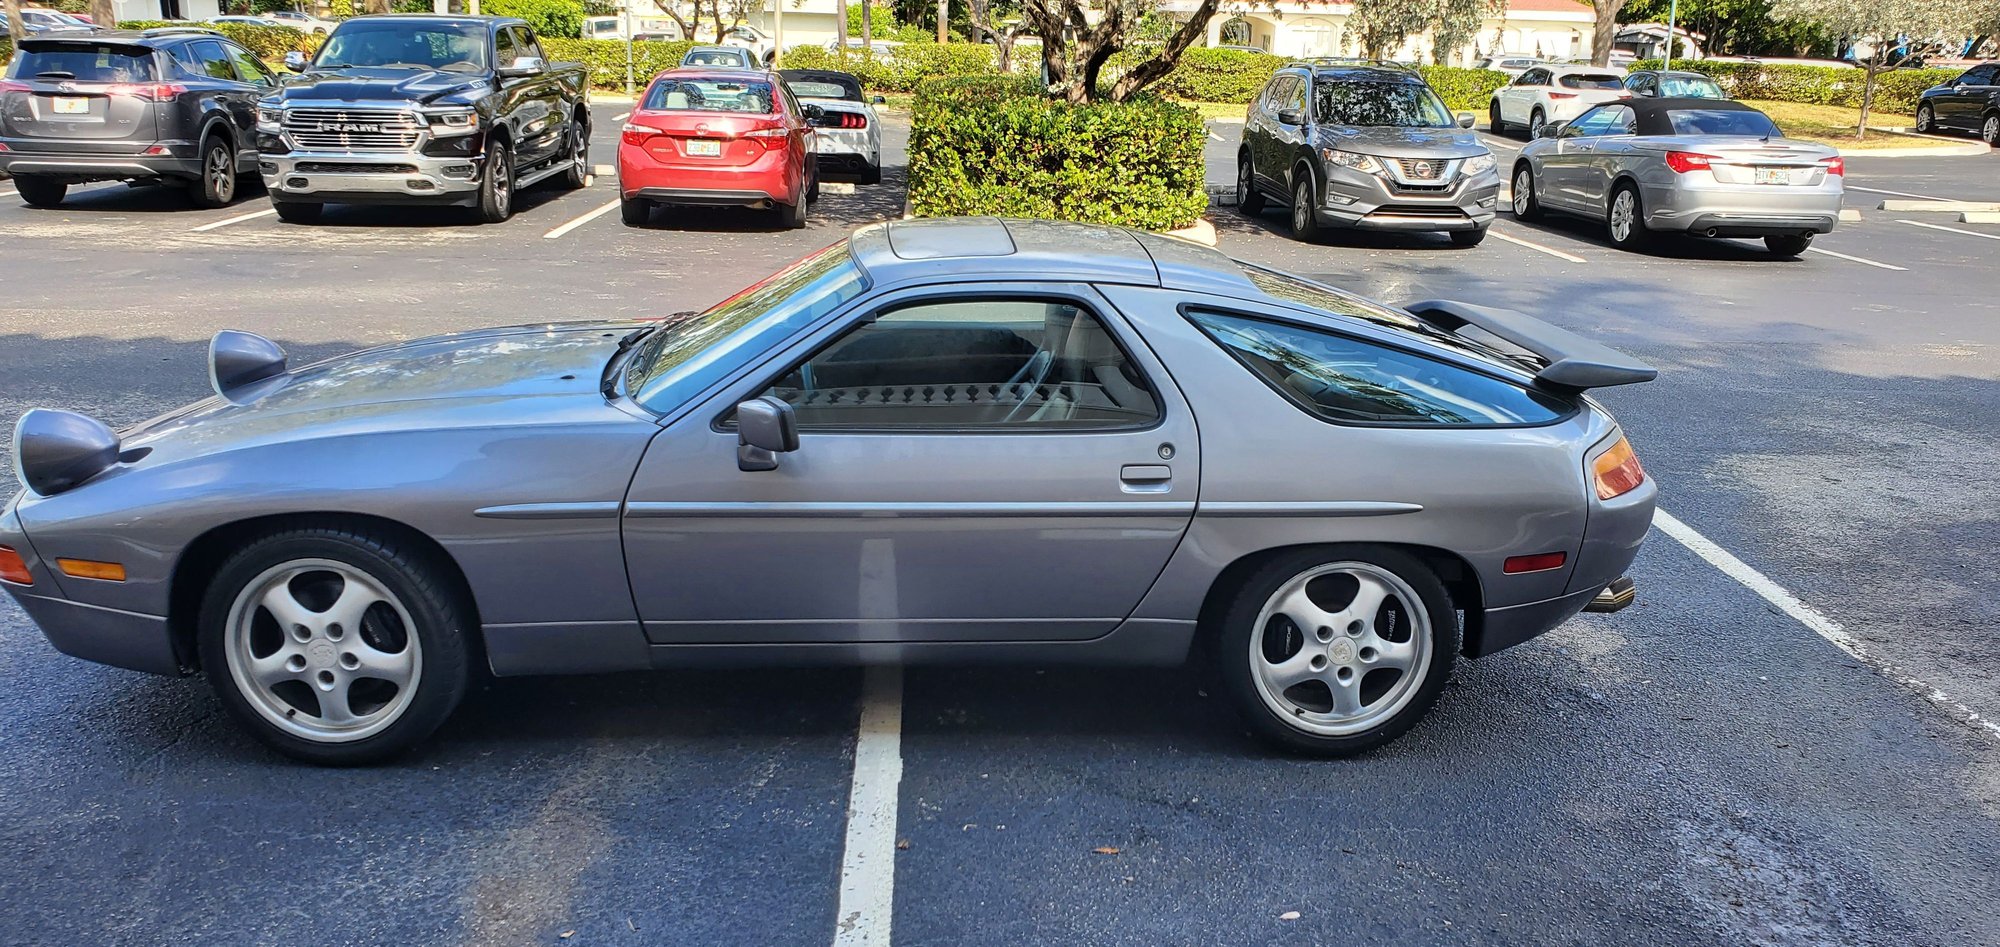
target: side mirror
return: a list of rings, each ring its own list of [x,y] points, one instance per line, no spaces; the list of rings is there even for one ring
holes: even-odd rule
[[[1476,123],[1476,118],[1471,112],[1459,112],[1456,117],[1458,126],[1464,129],[1472,129]]]
[[[1277,112],[1277,120],[1283,124],[1296,126],[1305,124],[1303,114],[1300,110],[1292,109],[1285,109]]]
[[[876,95],[871,98],[871,103],[877,105],[882,105],[886,104],[886,98],[881,95]]]
[[[286,69],[293,72],[304,72],[308,61],[305,52],[295,50],[285,52],[283,59],[283,63]]]
[[[505,77],[523,77],[537,75],[545,71],[545,65],[542,59],[532,56],[522,56],[516,58],[512,63],[498,70],[498,75]]]
[[[1558,121],[1559,122],[1548,122],[1543,125],[1536,136],[1538,138],[1557,138],[1567,123]]]
[[[765,396],[739,403],[736,412],[739,442],[738,455],[739,469],[745,471],[767,471],[778,468],[777,454],[795,451],[800,447],[795,410],[789,403],[772,396]]]

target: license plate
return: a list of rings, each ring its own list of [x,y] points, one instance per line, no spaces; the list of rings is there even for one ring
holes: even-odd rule
[[[53,102],[53,113],[61,115],[80,115],[89,114],[89,99],[81,97],[54,97]]]
[[[1760,168],[1753,168],[1753,182],[1762,185],[1788,185],[1791,180],[1791,170],[1784,168]]]
[[[687,141],[687,153],[691,156],[706,156],[710,157],[721,156],[721,142],[717,140],[710,140],[695,139]]]

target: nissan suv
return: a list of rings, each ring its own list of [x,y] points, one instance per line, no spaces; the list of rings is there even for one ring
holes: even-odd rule
[[[1453,115],[1434,91],[1414,72],[1396,65],[1298,62],[1279,70],[1249,106],[1239,155],[1238,206],[1246,215],[1260,214],[1269,200],[1289,206],[1292,234],[1306,241],[1328,228],[1447,232],[1456,246],[1480,244],[1494,218],[1500,182],[1490,152],[1469,130],[1476,119],[1469,113]]]

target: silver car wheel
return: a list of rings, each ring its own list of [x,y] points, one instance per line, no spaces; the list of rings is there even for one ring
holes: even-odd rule
[[[1264,604],[1250,639],[1250,662],[1257,691],[1266,707],[1292,727],[1320,736],[1348,736],[1382,725],[1406,707],[1418,693],[1430,667],[1432,631],[1428,614],[1413,587],[1391,571],[1368,562],[1350,561],[1321,565],[1300,573],[1279,587]],[[1330,599],[1343,601],[1337,608],[1324,604]]]
[[[1630,239],[1635,224],[1636,212],[1635,201],[1632,192],[1628,189],[1619,191],[1613,199],[1609,214],[1610,233],[1614,241],[1622,243]]]
[[[1311,189],[1309,184],[1301,183],[1299,187],[1295,190],[1292,211],[1292,227],[1295,233],[1306,231],[1312,222]]]
[[[234,155],[226,148],[217,147],[209,150],[207,173],[211,182],[212,192],[221,203],[228,203],[233,199],[236,182],[236,175],[234,165]]]
[[[1984,121],[1982,128],[1982,137],[1991,145],[2000,146],[2000,115],[1989,115]]]
[[[1916,117],[1916,130],[1920,133],[1931,133],[1934,129],[1934,113],[1930,106],[1926,105],[1918,109]]]
[[[573,163],[577,179],[582,180],[587,179],[590,169],[588,150],[588,135],[580,129],[572,129],[572,141]]]
[[[1540,109],[1535,109],[1531,115],[1529,125],[1529,139],[1537,139],[1541,137],[1541,132],[1546,122],[1544,115]]]
[[[336,743],[362,740],[390,726],[408,709],[421,679],[422,653],[415,625],[403,603],[381,583],[350,565],[326,558],[285,562],[261,573],[237,594],[226,619],[224,645],[231,680],[255,712],[281,731],[313,742]]]
[[[1533,178],[1532,173],[1528,168],[1524,167],[1515,174],[1510,201],[1513,212],[1516,217],[1525,217],[1529,210],[1532,199]]]

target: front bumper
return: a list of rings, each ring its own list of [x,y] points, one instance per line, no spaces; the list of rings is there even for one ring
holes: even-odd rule
[[[262,153],[259,158],[260,173],[268,191],[275,202],[476,204],[484,167],[483,158],[462,156],[439,157],[408,153],[292,152],[282,154]]]
[[[1329,164],[1316,215],[1321,227],[1408,231],[1483,230],[1495,220],[1500,179],[1494,170],[1458,176],[1441,190],[1421,189],[1402,185],[1375,174]]]
[[[195,179],[200,177],[200,161],[192,142],[154,142],[147,146],[165,148],[166,154],[115,154],[99,151],[84,153],[41,150],[55,143],[29,139],[0,139],[8,150],[0,152],[0,172],[10,176],[35,175],[57,178],[72,183],[167,177]]]
[[[72,601],[58,583],[52,567],[39,558],[11,504],[0,512],[0,543],[20,553],[35,583],[26,586],[0,581],[0,588],[11,594],[57,650],[68,655],[113,666],[167,675],[177,675],[182,671],[165,618]]]

